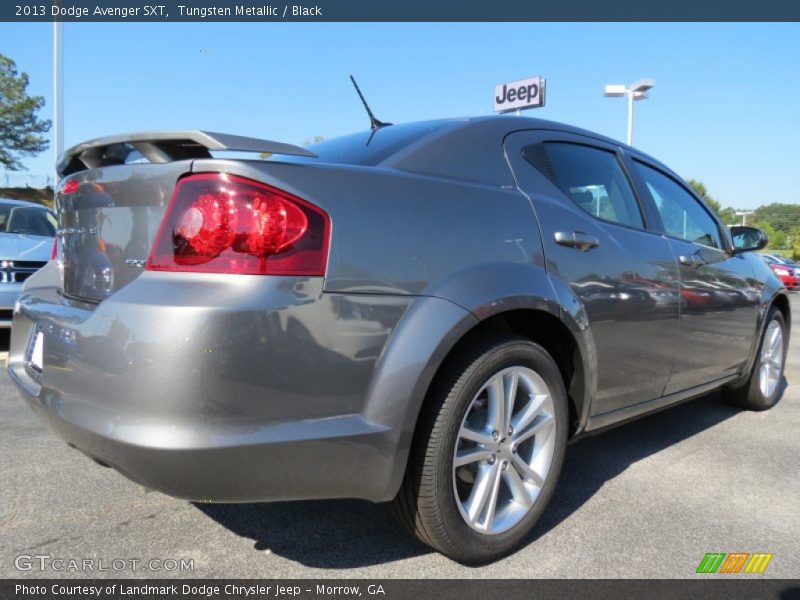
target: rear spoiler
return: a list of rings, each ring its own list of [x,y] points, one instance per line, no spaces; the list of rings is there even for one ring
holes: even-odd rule
[[[124,134],[94,139],[74,146],[61,155],[57,163],[57,173],[62,177],[81,171],[102,166],[125,164],[127,157],[136,150],[151,163],[164,163],[179,160],[211,157],[210,151],[238,151],[316,157],[315,154],[301,147],[285,143],[227,134],[190,130]]]

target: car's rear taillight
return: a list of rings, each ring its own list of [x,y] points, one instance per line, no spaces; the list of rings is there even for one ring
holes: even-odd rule
[[[74,180],[70,180],[63,183],[61,187],[60,191],[62,195],[66,195],[74,193],[78,191],[79,185],[78,181]]]
[[[50,260],[56,260],[58,257],[58,252],[59,246],[58,241],[58,237],[55,237],[54,240],[53,247],[52,247]]]
[[[255,181],[222,173],[202,173],[185,177],[178,182],[146,264],[147,270],[277,275],[298,275],[313,276],[324,275],[327,258],[330,223],[327,213],[305,201],[285,192]]]

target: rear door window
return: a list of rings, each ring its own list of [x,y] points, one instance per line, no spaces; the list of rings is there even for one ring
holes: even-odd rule
[[[644,228],[644,222],[640,208],[629,181],[615,153],[594,147],[565,142],[546,142],[542,145],[546,156],[542,156],[541,148],[529,147],[523,153],[526,159],[546,175],[560,188],[562,192],[583,210],[599,219],[636,228]],[[547,163],[544,168],[540,168],[543,160]]]

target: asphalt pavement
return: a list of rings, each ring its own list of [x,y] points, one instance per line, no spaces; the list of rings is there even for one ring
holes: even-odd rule
[[[797,577],[800,569],[800,329],[789,346],[785,395],[774,409],[761,413],[742,412],[726,404],[714,393],[569,446],[561,480],[550,505],[523,549],[492,565],[474,568],[457,564],[409,538],[394,524],[385,506],[358,501],[330,501],[229,505],[197,505],[143,489],[110,469],[100,467],[50,434],[19,399],[3,368],[0,374],[0,577],[303,577],[424,578],[511,577],[595,578],[600,577],[671,578],[694,577],[697,566],[707,552],[768,552],[774,555],[762,577]],[[800,293],[791,297],[795,321],[800,323]],[[92,569],[72,570],[78,564],[91,561]]]

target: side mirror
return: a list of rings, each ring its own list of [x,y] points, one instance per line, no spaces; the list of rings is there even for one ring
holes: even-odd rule
[[[768,244],[768,236],[761,230],[756,228],[744,226],[734,226],[730,228],[735,252],[738,253],[761,250]]]

